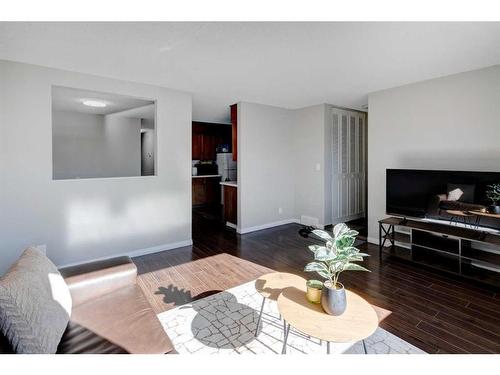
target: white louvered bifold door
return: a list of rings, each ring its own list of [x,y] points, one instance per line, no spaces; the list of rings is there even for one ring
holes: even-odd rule
[[[366,132],[365,115],[362,113],[343,110],[332,108],[332,159],[333,163],[332,168],[332,212],[333,224],[351,220],[365,216],[365,166],[366,162],[365,153]]]

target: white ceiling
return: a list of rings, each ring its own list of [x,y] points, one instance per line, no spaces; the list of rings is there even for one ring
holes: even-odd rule
[[[193,119],[203,121],[228,121],[230,104],[240,101],[248,101],[291,108],[297,108],[324,102],[359,109],[366,104],[368,93],[391,87],[493,65],[500,64],[500,23],[304,23],[149,23],[0,23],[0,59],[14,60],[121,79],[148,83],[193,92]]]
[[[105,115],[125,111],[130,112],[127,110],[136,109],[142,111],[155,103],[150,100],[147,100],[109,93],[98,92],[64,87],[56,86],[52,86],[52,109],[58,111],[67,111],[100,115]],[[83,104],[83,100],[96,100],[105,103],[107,107],[91,107]],[[131,117],[144,117],[139,115],[135,116],[137,112],[133,111]]]

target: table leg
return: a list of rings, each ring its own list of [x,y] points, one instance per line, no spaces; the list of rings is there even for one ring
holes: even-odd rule
[[[331,342],[327,341],[327,354],[330,354],[330,343]]]
[[[259,327],[261,320],[263,312],[263,310],[266,299],[264,296],[263,299],[260,311],[259,317],[257,322],[257,326],[255,332],[255,337],[257,336]]]
[[[383,224],[379,223],[379,261],[383,260],[382,259],[382,248],[383,250],[382,241],[382,225]]]
[[[367,353],[367,349],[366,345],[365,340],[362,340],[363,347],[365,355],[366,354],[369,354]]]
[[[284,335],[284,339],[283,343],[282,354],[286,354],[286,351],[287,341],[290,329],[290,324],[287,324],[285,320],[284,322],[284,329],[285,327]]]

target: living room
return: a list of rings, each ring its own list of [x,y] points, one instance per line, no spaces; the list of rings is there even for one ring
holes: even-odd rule
[[[180,368],[193,361],[201,369],[226,354],[257,356],[273,367],[302,366],[304,353],[329,367],[328,353],[368,370],[374,356],[398,371],[414,363],[445,369],[484,359],[496,365],[500,351],[500,126],[500,22],[371,22],[364,20],[317,22],[95,22],[61,18],[67,22],[0,22],[0,238],[0,355],[12,364],[22,363],[20,354],[102,354],[176,354],[167,356],[134,356],[134,366],[177,361]],[[462,354],[451,358],[424,354]],[[86,356],[68,356],[76,363]]]

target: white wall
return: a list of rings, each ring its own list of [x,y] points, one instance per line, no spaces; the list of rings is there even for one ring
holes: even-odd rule
[[[238,231],[242,233],[295,220],[295,200],[294,189],[295,179],[294,175],[295,171],[293,152],[293,144],[294,122],[293,111],[285,109],[263,105],[242,102],[238,104]]]
[[[137,251],[158,250],[191,243],[191,98],[187,94],[158,87],[4,61],[0,61],[0,272],[4,271],[19,255],[25,247],[31,244],[47,244],[47,254],[57,265],[61,265]],[[76,180],[52,180],[51,84],[153,99],[157,99],[157,176]]]
[[[105,127],[106,148],[108,169],[107,176],[116,177],[137,176],[141,176],[141,138],[140,134],[141,124],[141,118],[135,118],[125,117],[118,115],[111,114],[104,117]]]
[[[53,175],[55,179],[141,176],[141,153],[140,134],[141,120],[137,118],[118,117],[114,115],[99,115],[62,111],[52,111],[53,153]]]
[[[500,65],[490,68],[449,76],[374,93],[369,96],[368,173],[368,194],[369,238],[378,240],[377,220],[385,216],[385,169],[391,168],[440,169],[490,171],[500,172]]]
[[[104,131],[104,115],[99,115],[62,111],[52,111],[52,131],[53,137],[52,141],[53,153],[53,175],[55,179],[98,177],[106,176],[105,172],[102,167],[106,157],[106,141]]]
[[[155,123],[153,119],[143,118],[141,121],[141,128],[144,132],[141,138],[141,174],[146,176],[155,174]]]
[[[154,175],[154,129],[149,129],[142,132],[141,145],[141,174],[147,176]]]
[[[239,200],[240,198],[239,217],[240,231],[246,232],[294,221],[307,225],[324,226],[332,223],[332,154],[332,123],[329,116],[331,105],[324,104],[293,110],[267,106],[258,104],[240,103],[238,109],[238,160]],[[285,211],[279,215],[280,206]],[[243,153],[243,162],[239,153]],[[259,190],[259,194],[252,193]]]
[[[324,226],[331,217],[331,206],[328,212],[328,204],[324,200],[332,194],[325,194],[327,187],[332,185],[326,183],[331,172],[326,154],[327,140],[325,116],[327,106],[323,104],[293,111],[295,119],[293,137],[293,153],[290,157],[293,161],[294,169],[293,173],[295,190],[295,217],[300,220],[302,216],[306,216],[317,221],[318,226]],[[303,224],[308,224],[306,220]]]

